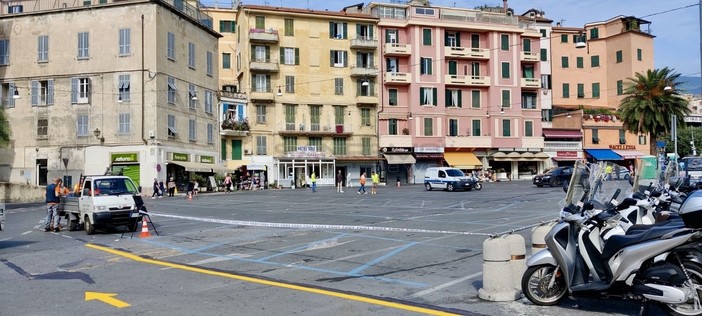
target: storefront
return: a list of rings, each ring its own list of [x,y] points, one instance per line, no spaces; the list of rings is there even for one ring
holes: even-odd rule
[[[111,153],[110,156],[111,165],[110,166],[112,174],[116,174],[123,175],[128,177],[138,186],[140,186],[140,169],[139,154],[136,152],[130,152],[126,153]]]
[[[572,166],[576,163],[574,162],[584,160],[580,151],[556,151],[554,157],[552,157],[553,162],[551,166],[556,166],[560,167],[565,166]]]
[[[540,151],[528,151],[524,149],[519,149],[519,151],[509,151],[501,150],[490,155],[490,164],[496,173],[496,179],[503,180],[531,179],[536,174],[541,173],[544,169],[544,164],[550,158],[548,154]]]
[[[412,155],[413,149],[412,147],[381,147],[381,153],[386,160],[381,175],[386,179],[386,183],[390,184],[394,184],[398,182],[405,183],[411,183],[410,176],[411,176],[413,167],[416,162],[416,158]]]
[[[415,184],[416,183],[423,184],[423,181],[426,169],[432,167],[439,167],[443,165],[444,157],[444,147],[414,147],[414,155],[416,159],[412,176],[411,183]]]
[[[445,152],[443,157],[447,165],[451,167],[463,170],[465,172],[471,172],[478,169],[481,169],[483,165],[481,162],[473,152]]]
[[[188,181],[191,181],[194,177],[194,173],[207,180],[209,177],[214,175],[212,163],[204,163],[207,162],[214,162],[214,156],[196,156],[195,159],[191,159],[191,155],[186,153],[170,152],[168,154],[167,167],[166,165],[167,180],[173,177],[177,185],[179,191],[185,189]]]
[[[313,171],[315,172],[318,186],[335,186],[335,158],[323,152],[317,151],[315,146],[298,146],[296,151],[287,153],[285,156],[277,158],[276,164],[277,176],[277,184],[281,187],[299,187],[309,184],[309,178]]]

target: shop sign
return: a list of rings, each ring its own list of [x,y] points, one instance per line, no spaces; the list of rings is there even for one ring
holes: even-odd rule
[[[120,163],[129,162],[138,162],[138,154],[136,153],[112,153],[111,156],[111,160],[114,164],[114,162]]]
[[[326,157],[326,153],[324,152],[308,151],[297,151],[293,152],[288,152],[285,157],[296,158],[321,158]]]
[[[186,162],[189,161],[189,154],[181,153],[174,153],[176,152],[172,153],[172,160],[175,161],[182,161]]]
[[[557,151],[556,153],[556,157],[578,157],[578,152],[576,151]]]
[[[633,145],[609,145],[610,150],[611,149],[622,150],[634,150],[637,148]]]
[[[210,164],[214,163],[214,159],[213,156],[200,156],[200,162],[203,163],[210,163]]]
[[[685,116],[684,119],[685,122],[688,123],[702,123],[702,116]]]
[[[415,154],[416,153],[443,153],[444,151],[444,147],[414,147]]]
[[[412,153],[413,149],[412,147],[382,147],[381,150],[382,153]]]
[[[439,153],[432,153],[426,154],[415,154],[415,158],[420,159],[440,159],[444,157],[443,154]]]
[[[317,152],[317,150],[316,146],[297,146],[296,149],[297,152]]]

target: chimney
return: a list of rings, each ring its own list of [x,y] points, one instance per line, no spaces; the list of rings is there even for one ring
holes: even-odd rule
[[[561,22],[557,22],[556,25],[556,27],[561,27]]]
[[[508,12],[508,0],[503,0],[503,5],[504,13],[507,14]]]

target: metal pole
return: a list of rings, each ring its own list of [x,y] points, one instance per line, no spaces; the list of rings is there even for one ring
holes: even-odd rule
[[[672,136],[674,139],[675,168],[676,173],[676,177],[679,171],[678,166],[678,147],[677,126],[677,116],[673,114],[671,114],[671,130],[673,131]]]

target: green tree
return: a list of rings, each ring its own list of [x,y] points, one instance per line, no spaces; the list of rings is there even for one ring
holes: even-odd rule
[[[702,142],[700,141],[702,138],[702,127],[695,127],[689,126],[686,128],[682,128],[678,130],[678,153],[680,157],[691,156],[693,155],[692,145],[691,141],[695,140],[694,141],[696,152],[699,155],[702,151]],[[671,153],[675,151],[675,145],[673,140],[671,140],[669,135],[667,135],[661,139],[666,141],[665,151]]]
[[[677,115],[678,119],[678,126],[685,126],[684,117],[690,113],[687,100],[681,97],[675,87],[680,74],[676,73],[671,69],[666,67],[661,69],[649,70],[644,73],[636,73],[633,78],[628,78],[627,86],[624,92],[626,96],[622,101],[618,111],[624,127],[629,132],[637,134],[650,134],[650,153],[655,153],[656,140],[670,132],[670,114]]]
[[[0,148],[4,148],[5,147],[9,144],[10,138],[10,128],[9,123],[5,117],[5,113],[3,108],[0,108]]]

